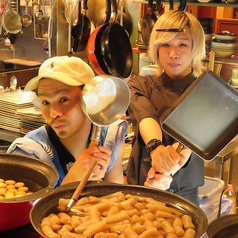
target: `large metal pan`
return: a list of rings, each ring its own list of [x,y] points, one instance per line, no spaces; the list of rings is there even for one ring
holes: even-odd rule
[[[201,237],[205,232],[207,228],[208,224],[207,218],[203,210],[188,200],[180,196],[161,190],[146,187],[142,186],[132,185],[128,185],[109,183],[97,181],[98,182],[93,182],[89,182],[83,190],[80,197],[89,196],[98,196],[98,197],[120,191],[134,195],[138,195],[146,197],[150,197],[154,199],[159,201],[164,202],[170,206],[182,212],[191,216],[196,227],[197,233],[195,238]],[[47,216],[51,213],[56,211],[56,206],[57,208],[59,198],[70,198],[75,190],[79,182],[74,182],[59,187],[51,194],[40,200],[36,203],[31,211],[30,216],[31,222],[38,233],[44,236],[42,232],[40,224],[43,218]]]
[[[5,180],[9,179],[25,183],[25,184],[33,194],[21,197],[3,200],[0,200],[0,232],[14,229],[22,226],[30,222],[29,213],[33,205],[33,202],[38,199],[44,197],[50,193],[54,190],[54,185],[58,177],[57,171],[54,167],[43,161],[38,159],[33,158],[28,156],[11,154],[4,153],[0,153],[0,177]]]
[[[203,159],[209,161],[215,158],[218,153],[238,134],[238,92],[215,74],[211,71],[202,74],[179,98],[168,112],[168,116],[162,123],[162,129],[191,150]]]
[[[238,215],[236,214],[230,214],[232,215],[228,215],[219,218],[210,223],[207,230],[207,234],[209,238],[237,238],[238,236]]]

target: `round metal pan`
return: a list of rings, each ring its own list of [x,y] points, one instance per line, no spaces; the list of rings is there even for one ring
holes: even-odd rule
[[[204,212],[197,206],[191,202],[179,196],[162,190],[154,189],[142,186],[132,185],[127,185],[110,183],[99,181],[89,181],[86,186],[83,190],[80,197],[89,196],[98,196],[98,197],[120,191],[134,195],[138,195],[146,197],[150,197],[156,200],[164,202],[169,206],[173,207],[182,212],[191,216],[196,227],[197,232],[195,238],[201,237],[205,232],[207,228],[208,224],[207,218]],[[56,211],[56,206],[57,208],[59,198],[70,198],[75,190],[79,182],[74,182],[59,187],[51,194],[40,200],[36,203],[31,211],[30,216],[31,222],[36,231],[43,235],[40,224],[43,218],[47,216],[51,213]]]

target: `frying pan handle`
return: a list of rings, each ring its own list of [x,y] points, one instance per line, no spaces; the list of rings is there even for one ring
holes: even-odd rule
[[[86,12],[88,9],[88,0],[83,0],[83,8]]]
[[[105,11],[106,15],[106,18],[104,22],[104,24],[109,22],[111,15],[111,0],[106,0],[106,13]]]
[[[184,146],[183,145],[179,143],[177,149],[176,147],[176,152],[181,155],[183,152]]]
[[[187,0],[180,0],[180,4],[178,8],[179,11],[185,11],[187,4]]]
[[[169,10],[173,10],[174,8],[174,1],[173,0],[169,0]]]
[[[115,22],[115,21],[117,17],[117,4],[116,0],[111,0],[112,12],[111,17],[111,21],[114,22]]]
[[[153,0],[148,0],[148,4],[147,7],[148,11],[146,12],[151,12],[153,4]]]
[[[156,9],[155,10],[159,12],[161,5],[161,0],[156,0]]]

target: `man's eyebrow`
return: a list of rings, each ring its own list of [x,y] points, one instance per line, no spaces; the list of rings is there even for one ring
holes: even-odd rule
[[[55,94],[57,94],[55,95],[62,93],[63,92],[67,92],[70,90],[68,88],[65,88],[57,90]],[[38,90],[38,96],[44,96],[45,95],[44,92],[39,92]]]

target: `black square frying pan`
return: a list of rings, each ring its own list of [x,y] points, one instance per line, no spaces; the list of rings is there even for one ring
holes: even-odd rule
[[[232,87],[214,73],[209,71],[204,73],[199,77],[195,81],[179,98],[169,110],[168,115],[162,124],[162,129],[169,134],[179,142],[190,149],[204,160],[209,161],[213,160],[219,153],[238,133],[238,92]]]

